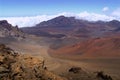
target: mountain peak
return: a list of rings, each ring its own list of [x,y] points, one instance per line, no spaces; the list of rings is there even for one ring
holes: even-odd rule
[[[63,15],[59,15],[61,16],[55,17],[58,18],[67,18]]]
[[[2,20],[1,19],[0,24],[7,23],[8,23],[7,20]]]
[[[1,20],[0,23],[1,26],[11,26],[11,24],[9,24],[7,20]]]
[[[111,20],[113,21],[109,21],[112,22],[120,22],[117,20]]]
[[[59,16],[53,19],[75,19],[75,17],[67,17],[63,15]]]
[[[22,37],[20,38],[24,37],[24,33],[17,27],[19,26],[13,26],[9,23],[8,22],[7,20],[1,20],[0,23],[0,37],[13,37],[15,38],[18,37],[16,38],[20,37],[18,38]]]
[[[116,20],[111,20],[113,21],[109,21],[108,24],[110,26],[115,27],[113,28],[118,27],[119,29],[120,25],[120,21]]]
[[[60,16],[59,16],[47,21],[44,21],[36,25],[38,27],[44,27],[48,26],[57,27],[69,27],[74,24],[77,20],[76,21],[75,17],[66,17],[62,15]]]

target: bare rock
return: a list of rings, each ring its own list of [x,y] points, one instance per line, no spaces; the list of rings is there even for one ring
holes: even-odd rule
[[[44,69],[44,60],[41,58],[37,58],[30,55],[23,55],[15,52],[11,49],[5,46],[6,45],[2,46],[4,45],[0,45],[0,80],[67,80],[50,72]]]

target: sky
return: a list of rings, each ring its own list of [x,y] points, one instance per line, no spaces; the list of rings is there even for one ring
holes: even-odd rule
[[[14,25],[17,25],[21,27],[28,26],[32,26],[39,23],[40,22],[45,21],[51,19],[60,15],[71,16],[75,16],[76,18],[89,20],[91,21],[95,21],[100,20],[107,21],[114,20],[112,19],[120,20],[120,0],[0,0],[0,20],[6,19],[9,22]]]

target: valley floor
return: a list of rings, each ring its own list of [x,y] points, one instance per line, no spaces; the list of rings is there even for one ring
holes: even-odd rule
[[[43,45],[43,46],[33,43],[24,43],[20,42],[22,43],[17,44],[19,43],[12,43],[9,45],[7,46],[9,46],[16,51],[19,51],[20,53],[29,54],[36,56],[41,58],[42,56],[45,60],[45,63],[48,70],[53,72],[55,73],[63,76],[63,74],[67,73],[70,68],[74,66],[80,67],[85,71],[88,73],[90,73],[98,71],[103,71],[107,74],[111,75],[115,80],[120,80],[120,69],[119,71],[120,65],[120,59],[102,59],[104,60],[100,59],[83,59],[75,61],[73,60],[60,59],[56,58],[50,56],[47,51],[48,49],[48,47]]]

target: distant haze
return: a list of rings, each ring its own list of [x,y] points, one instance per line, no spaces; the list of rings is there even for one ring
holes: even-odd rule
[[[0,0],[0,20],[6,20],[13,25],[18,25],[20,27],[30,27],[43,21],[45,21],[59,16],[63,15],[67,17],[73,16],[79,19],[83,19],[91,21],[96,21],[100,20],[105,21],[109,21],[114,19],[116,20],[120,20],[120,0],[86,0],[50,0],[52,1],[48,0],[11,0],[13,1],[7,0]]]
[[[118,16],[114,16],[112,15],[108,16],[103,14],[91,13],[84,11],[86,12],[77,13],[79,14],[73,13],[71,13],[65,12],[54,15],[43,15],[33,16],[19,17],[1,17],[0,20],[6,20],[10,23],[15,26],[16,25],[18,25],[20,27],[30,27],[35,25],[43,21],[46,21],[59,16],[62,15],[66,16],[67,17],[71,17],[72,16],[78,19],[81,19],[91,21],[99,21],[97,20],[106,21],[110,21],[116,19],[114,20],[119,20],[120,22],[120,17]]]

